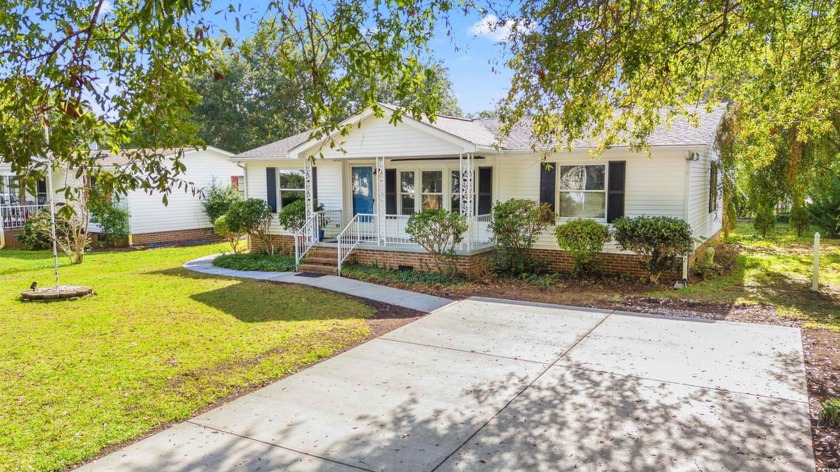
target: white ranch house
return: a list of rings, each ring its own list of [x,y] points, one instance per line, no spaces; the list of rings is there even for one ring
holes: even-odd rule
[[[517,197],[549,203],[557,212],[558,222],[582,216],[609,225],[617,216],[666,215],[687,220],[696,238],[714,238],[721,229],[721,211],[714,185],[714,139],[726,107],[717,107],[711,113],[700,110],[698,127],[680,118],[669,127],[661,126],[650,136],[651,156],[630,152],[626,146],[615,146],[597,159],[590,158],[585,142],[576,143],[575,150],[544,157],[531,149],[531,131],[526,125],[515,129],[509,136],[497,141],[498,119],[469,120],[442,116],[432,123],[405,117],[397,126],[388,123],[393,108],[384,104],[385,117],[377,117],[368,110],[346,121],[354,125],[348,135],[332,138],[341,146],[331,147],[302,133],[240,154],[233,159],[246,167],[246,195],[266,200],[276,211],[297,198],[307,201],[307,225],[295,236],[276,225],[271,229],[280,244],[291,250],[293,236],[301,270],[333,272],[353,257],[362,262],[395,267],[424,265],[423,252],[404,231],[409,215],[429,207],[458,211],[467,217],[469,230],[458,252],[467,266],[470,259],[493,250],[494,240],[488,226],[493,203]],[[552,267],[562,271],[570,263],[560,251],[552,231],[544,233],[535,247]],[[603,256],[608,270],[626,268],[628,255],[609,243]],[[324,207],[324,212],[314,212],[314,201]]]
[[[160,194],[135,190],[119,198],[119,203],[129,211],[130,245],[143,245],[215,239],[211,224],[204,211],[200,194],[175,190],[170,194],[168,205],[164,205]],[[16,184],[18,177],[13,174],[9,165],[0,163],[0,223],[5,234],[6,244],[10,247],[15,245],[15,236],[20,233],[26,220],[40,210],[46,207],[50,199],[45,181],[38,182],[36,194],[24,191]],[[223,185],[231,184],[242,187],[244,194],[244,170],[229,159],[234,154],[209,146],[204,149],[185,149],[181,162],[186,166],[186,172],[179,177],[199,191],[208,188],[214,180]],[[64,195],[59,190],[68,186],[79,185],[72,173],[58,168],[53,174],[54,201],[58,204],[65,203]],[[106,168],[130,164],[126,155],[94,151],[101,154],[101,162]],[[170,149],[158,151],[164,156],[173,157],[179,150]],[[99,227],[92,222],[90,229],[91,233],[98,233]]]

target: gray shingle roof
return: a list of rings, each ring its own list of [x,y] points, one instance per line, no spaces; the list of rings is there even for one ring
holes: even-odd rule
[[[532,132],[531,119],[524,119],[515,125],[507,136],[502,137],[501,142],[496,140],[501,126],[500,120],[496,118],[480,119],[465,119],[439,115],[434,123],[424,120],[425,124],[479,146],[490,147],[499,144],[502,150],[527,151],[537,145]],[[697,126],[693,125],[689,119],[681,116],[676,118],[668,125],[657,126],[647,140],[651,146],[677,146],[706,145],[713,141],[719,125],[726,110],[726,104],[715,106],[710,113],[701,108],[697,110]],[[241,158],[285,158],[290,150],[308,140],[310,132],[304,132],[237,155]],[[578,139],[573,142],[574,148],[587,148],[595,146],[593,139]],[[388,109],[393,105],[381,104]]]
[[[289,150],[307,141],[311,131],[306,131],[265,145],[239,154],[235,157],[246,158],[285,158]]]
[[[531,120],[526,118],[515,125],[507,136],[502,137],[500,144],[495,140],[502,126],[500,120],[496,118],[465,120],[440,116],[435,123],[429,123],[434,127],[482,146],[490,146],[498,144],[505,150],[531,150],[537,143],[533,136]],[[726,110],[726,105],[717,105],[710,113],[701,108],[697,112],[698,121],[696,128],[688,118],[680,116],[674,119],[670,125],[661,125],[656,127],[648,139],[650,145],[657,146],[705,145],[713,141],[719,125]],[[586,148],[594,146],[594,139],[578,139],[573,142],[574,148]]]

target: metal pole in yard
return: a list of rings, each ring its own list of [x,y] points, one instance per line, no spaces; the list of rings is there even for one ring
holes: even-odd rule
[[[813,266],[812,285],[811,290],[814,292],[818,292],[819,288],[819,271],[820,233],[816,232],[814,235],[813,252]]]

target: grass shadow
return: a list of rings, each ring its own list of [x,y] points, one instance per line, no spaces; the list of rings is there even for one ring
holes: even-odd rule
[[[289,322],[360,319],[368,319],[374,314],[374,308],[368,304],[351,297],[307,286],[288,284],[277,284],[264,281],[223,277],[230,283],[225,286],[190,295],[191,299],[230,315],[243,322],[250,323],[282,321]],[[199,273],[182,268],[175,268],[144,273],[150,275],[163,275],[175,278],[201,280],[221,279],[217,276]]]

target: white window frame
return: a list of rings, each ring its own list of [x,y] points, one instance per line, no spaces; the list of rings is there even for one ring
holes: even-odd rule
[[[425,196],[440,196],[441,204],[441,209],[447,209],[446,198],[446,180],[445,176],[446,170],[442,169],[424,169],[420,171],[420,206],[420,211],[424,211],[423,205]],[[423,173],[439,173],[441,182],[441,192],[425,192],[423,188]]]
[[[580,218],[590,219],[602,223],[606,223],[607,219],[609,199],[608,191],[609,187],[609,166],[605,164],[585,164],[557,164],[555,202],[555,207],[558,221],[563,222]],[[560,214],[561,208],[561,200],[560,195],[563,193],[599,193],[604,195],[604,217],[563,216]],[[604,190],[566,190],[562,189],[561,182],[562,171],[563,167],[602,167],[604,170]]]
[[[298,189],[294,188],[284,188],[281,186],[282,181],[281,177],[284,172],[289,173],[299,173],[303,176],[305,170],[294,168],[290,168],[286,169],[277,169],[277,204],[278,212],[283,206],[283,192],[300,192],[304,194],[302,199],[305,199],[305,181],[302,187]]]
[[[403,203],[403,196],[409,195],[413,196],[414,206],[411,213],[418,213],[418,197],[417,187],[418,173],[417,169],[403,168],[397,168],[397,185],[398,205],[397,210],[400,215],[408,216],[409,214],[404,212]],[[402,177],[404,173],[413,173],[413,188],[412,192],[404,192],[402,185]]]

